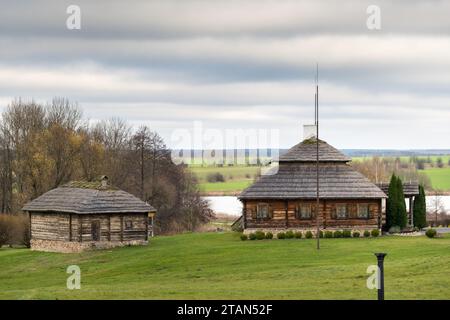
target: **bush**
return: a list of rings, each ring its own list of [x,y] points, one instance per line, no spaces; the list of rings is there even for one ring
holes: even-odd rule
[[[249,236],[249,240],[256,240],[256,234],[254,233],[250,233]]]
[[[323,238],[324,236],[324,235],[323,231],[319,231],[319,238]]]
[[[256,231],[255,234],[257,240],[261,240],[265,239],[265,233],[261,231]]]
[[[333,235],[332,231],[325,231],[325,238],[332,238],[333,236]]]
[[[344,238],[350,238],[352,235],[350,230],[344,230],[342,234]]]
[[[398,226],[391,226],[393,227],[389,228],[388,232],[391,234],[395,233],[399,233],[401,232],[401,228]]]
[[[286,237],[287,239],[291,239],[294,238],[294,232],[290,230],[286,232]]]
[[[220,182],[225,182],[225,178],[224,177],[221,173],[217,172],[216,173],[212,173],[207,175],[207,181],[211,183]]]
[[[267,232],[265,236],[266,239],[273,239],[273,234],[271,232]]]
[[[370,232],[367,230],[365,230],[363,234],[365,238],[366,237],[370,237]]]
[[[302,236],[302,232],[298,231],[294,233],[294,235],[296,239],[301,239],[303,235]]]
[[[311,231],[307,231],[305,234],[305,238],[310,239],[313,237],[313,233]]]
[[[0,247],[4,245],[24,245],[29,247],[30,243],[29,224],[29,220],[27,215],[21,214],[0,214]]]
[[[427,230],[426,233],[425,233],[428,238],[433,238],[435,237],[437,233],[435,229],[431,228]]]
[[[277,238],[280,239],[285,239],[286,238],[286,234],[284,232],[280,232],[277,234]]]
[[[242,234],[240,237],[241,240],[244,241],[248,240],[248,236],[246,234]]]
[[[377,229],[373,229],[371,232],[371,236],[374,237],[378,237],[379,235],[379,230]]]
[[[338,230],[334,232],[333,237],[336,238],[342,238],[342,232]]]
[[[356,231],[354,232],[353,233],[353,237],[355,238],[359,238],[360,236],[360,232]]]

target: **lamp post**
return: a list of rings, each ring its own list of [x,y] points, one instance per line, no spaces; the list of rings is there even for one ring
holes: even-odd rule
[[[377,256],[379,274],[378,281],[378,300],[384,300],[384,259],[387,254],[388,253],[375,253],[376,258]]]

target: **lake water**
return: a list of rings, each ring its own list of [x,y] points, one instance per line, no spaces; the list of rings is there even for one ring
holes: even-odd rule
[[[212,210],[216,213],[223,213],[236,216],[240,216],[242,212],[242,203],[234,196],[208,196],[203,199],[207,199],[210,203]],[[450,211],[450,196],[439,196],[440,200],[442,204],[449,213]],[[427,203],[427,207],[432,211],[434,201],[433,196],[426,196]],[[409,204],[407,201],[407,207]]]
[[[212,209],[216,213],[223,213],[235,216],[240,216],[242,213],[242,203],[234,196],[205,196],[204,199],[208,200]]]

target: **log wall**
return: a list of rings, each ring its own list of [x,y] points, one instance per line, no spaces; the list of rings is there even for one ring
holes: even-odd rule
[[[39,240],[62,241],[83,242],[93,241],[92,232],[92,221],[98,221],[100,225],[100,241],[123,241],[148,240],[147,235],[147,229],[148,219],[147,214],[142,213],[112,214],[83,214],[83,215],[64,213],[51,213],[31,212],[31,235],[32,239]],[[132,224],[132,228],[127,230],[126,226],[129,220]]]
[[[244,204],[245,226],[246,229],[260,228],[267,229],[310,229],[316,227],[315,208],[316,204],[316,200],[246,200]],[[379,218],[381,215],[381,199],[365,199],[357,200],[353,199],[351,200],[320,200],[319,211],[319,221],[321,229],[354,229],[375,228],[379,228]],[[301,219],[296,216],[296,208],[303,204],[308,204],[312,206],[314,216],[310,219]],[[257,205],[260,203],[269,203],[270,218],[261,219],[256,216]],[[348,218],[344,219],[336,218],[335,211],[338,204],[347,204]],[[367,204],[369,208],[369,218],[357,218],[357,204]]]

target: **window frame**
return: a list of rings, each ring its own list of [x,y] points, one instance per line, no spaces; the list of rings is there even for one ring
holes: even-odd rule
[[[261,220],[270,219],[270,207],[269,203],[265,203],[261,202],[256,205],[256,218],[257,220]],[[260,208],[262,207],[266,207],[266,214],[265,216],[261,216],[260,213]]]
[[[133,225],[133,220],[130,219],[126,219],[124,222],[124,226],[125,228],[123,229],[128,230],[133,230],[134,226]]]
[[[311,220],[313,217],[313,211],[312,204],[310,203],[302,203],[304,204],[299,204],[297,210],[298,210],[298,214],[297,218],[301,220]],[[304,207],[309,208],[309,216],[305,217],[302,214],[302,208],[306,208]]]
[[[357,206],[357,218],[360,219],[366,220],[370,218],[370,205],[367,203],[358,203]],[[359,211],[361,206],[365,206],[367,207],[367,211],[366,216],[362,217],[361,215],[360,217],[360,211]]]
[[[349,218],[349,214],[348,205],[347,203],[338,203],[335,205],[336,215],[336,219],[347,219]],[[338,208],[340,207],[344,207],[345,209],[345,217],[341,217],[339,216],[339,212]]]

